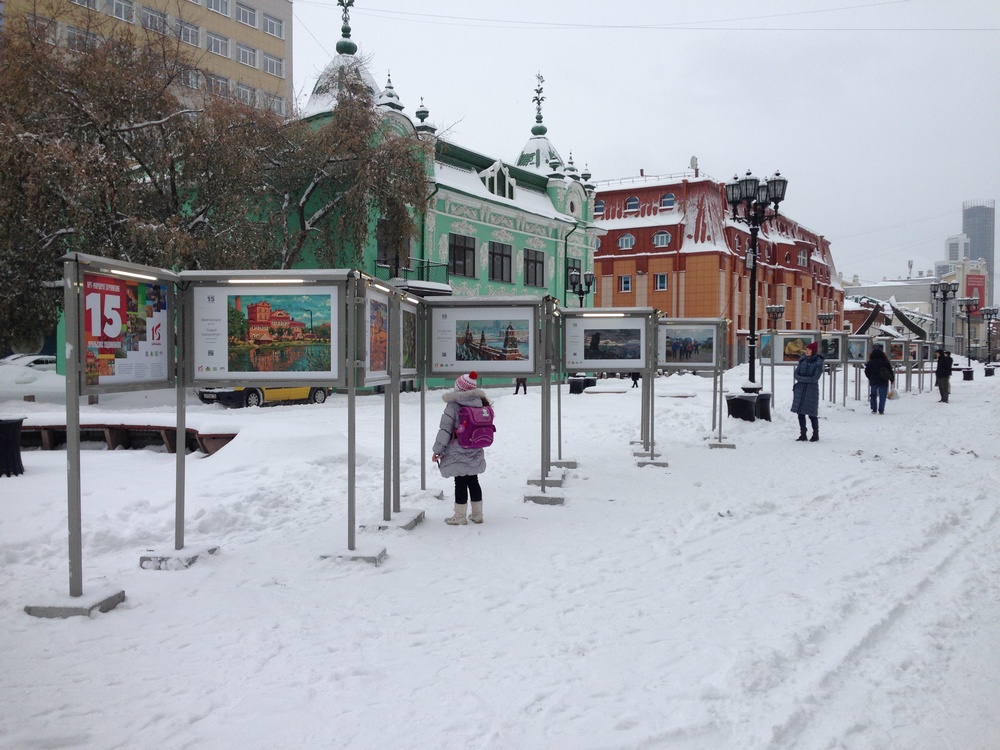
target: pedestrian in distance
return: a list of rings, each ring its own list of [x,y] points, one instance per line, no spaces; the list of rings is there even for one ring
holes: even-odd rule
[[[950,382],[953,366],[953,360],[949,352],[939,348],[937,351],[937,362],[935,371],[936,381],[940,396],[939,402],[948,403],[950,392]]]
[[[865,367],[865,374],[869,382],[869,393],[871,414],[884,414],[885,405],[890,385],[894,382],[894,374],[891,362],[885,353],[881,344],[876,343],[873,348]]]
[[[642,375],[638,372],[634,371],[630,373],[630,377],[632,381],[632,388],[639,388],[639,381]]]
[[[477,385],[477,373],[471,372],[457,378],[452,391],[445,392],[442,397],[446,405],[440,420],[438,432],[432,450],[432,461],[437,464],[442,476],[448,478],[454,477],[455,489],[454,514],[444,520],[450,525],[467,525],[467,519],[478,524],[483,523],[483,496],[478,476],[486,470],[485,451],[481,448],[467,448],[460,445],[456,437],[459,415],[462,406],[491,406],[485,394]],[[471,513],[467,515],[468,504],[471,496]]]
[[[514,395],[517,395],[523,387],[523,392],[526,396],[527,392],[527,377],[519,377],[515,379],[516,388],[515,388]]]
[[[800,430],[800,434],[796,441],[818,441],[819,382],[823,372],[824,358],[818,354],[818,343],[814,341],[807,345],[806,354],[801,355],[793,374],[794,378],[793,395],[791,411],[797,414]],[[807,438],[806,418],[808,417],[812,428],[812,436]]]

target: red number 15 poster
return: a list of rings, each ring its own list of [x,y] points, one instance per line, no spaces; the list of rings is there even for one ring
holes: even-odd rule
[[[84,342],[86,353],[85,369],[87,386],[166,381],[169,375],[166,345],[167,317],[166,285],[104,275],[84,273]]]

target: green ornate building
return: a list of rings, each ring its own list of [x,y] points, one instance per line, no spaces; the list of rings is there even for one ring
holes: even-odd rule
[[[356,69],[376,98],[387,126],[433,144],[434,162],[428,165],[427,206],[418,235],[410,244],[408,261],[389,260],[379,243],[377,226],[363,255],[362,271],[381,279],[395,281],[416,295],[507,296],[525,295],[554,296],[564,305],[579,305],[577,294],[566,294],[570,271],[577,268],[582,278],[593,270],[593,257],[600,229],[593,223],[594,187],[586,170],[580,174],[571,157],[565,163],[547,135],[542,119],[543,79],[539,74],[535,91],[536,114],[530,137],[514,161],[472,151],[437,135],[423,101],[410,118],[389,78],[383,90],[361,60],[357,59],[346,9],[337,54],[322,72],[303,111],[303,117],[318,124],[332,116],[340,73],[345,69]]]

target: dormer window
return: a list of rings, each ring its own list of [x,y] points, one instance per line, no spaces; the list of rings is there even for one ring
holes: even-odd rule
[[[603,216],[605,209],[605,202],[602,200],[597,200],[594,205],[594,212],[595,216]]]
[[[497,161],[490,168],[479,173],[479,175],[487,189],[491,194],[513,200],[516,181],[510,177],[508,168],[501,162]]]
[[[659,205],[661,209],[667,210],[672,209],[675,205],[675,197],[673,193],[668,193],[661,196]]]
[[[669,246],[671,241],[671,236],[669,232],[660,230],[653,235],[653,246],[659,248],[664,248]]]
[[[633,248],[635,244],[635,239],[633,235],[629,234],[623,234],[618,238],[617,245],[619,249],[626,250]]]
[[[625,208],[626,212],[637,212],[640,206],[639,199],[634,196],[627,199]]]

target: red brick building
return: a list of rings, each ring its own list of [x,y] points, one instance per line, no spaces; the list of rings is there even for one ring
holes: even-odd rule
[[[595,307],[652,307],[673,318],[722,318],[730,320],[730,362],[742,361],[749,324],[749,272],[744,263],[750,237],[749,228],[732,220],[723,183],[695,172],[680,175],[645,176],[598,182],[595,195],[595,223],[605,231],[595,255]],[[778,328],[797,330],[820,330],[817,313],[833,312],[834,319],[827,329],[836,330],[843,326],[843,293],[827,240],[782,214],[764,225],[758,237],[756,329],[760,331],[770,328],[765,306],[783,303],[786,312]]]

